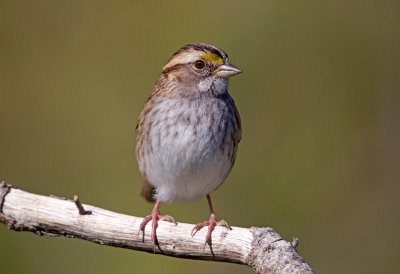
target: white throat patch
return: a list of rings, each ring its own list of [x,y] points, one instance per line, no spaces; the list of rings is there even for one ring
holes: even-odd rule
[[[217,94],[223,94],[227,92],[227,85],[228,81],[226,79],[213,77],[206,77],[206,78],[200,81],[198,85],[199,91],[201,92],[205,92],[209,91],[212,85],[214,86],[213,88]]]

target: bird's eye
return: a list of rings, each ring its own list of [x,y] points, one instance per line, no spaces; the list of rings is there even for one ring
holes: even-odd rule
[[[205,62],[202,60],[196,60],[194,64],[194,66],[198,69],[203,69],[205,66]]]

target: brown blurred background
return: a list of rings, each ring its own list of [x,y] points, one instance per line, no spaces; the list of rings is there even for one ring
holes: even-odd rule
[[[230,91],[241,113],[244,131],[236,165],[227,181],[213,196],[217,214],[236,226],[272,226],[289,241],[293,235],[300,238],[299,252],[318,273],[399,273],[400,176],[400,1],[315,1],[165,1],[59,1],[0,1],[0,178],[25,190],[40,194],[70,197],[78,193],[84,202],[115,211],[140,216],[147,214],[152,207],[138,196],[141,180],[134,157],[134,130],[139,112],[163,65],[173,52],[185,43],[199,41],[213,43],[227,51],[232,61],[245,72],[231,80]],[[79,240],[45,237],[10,231],[0,224],[0,251],[1,273],[59,273],[223,273],[252,273],[251,269],[235,265],[184,260],[97,245]],[[196,223],[208,217],[205,199],[196,203],[163,205],[163,212],[170,214],[178,221]]]

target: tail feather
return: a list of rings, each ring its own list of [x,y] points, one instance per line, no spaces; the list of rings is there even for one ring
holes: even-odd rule
[[[153,197],[153,196],[155,192],[155,188],[152,186],[148,180],[144,179],[142,185],[141,189],[140,194],[143,198],[149,202],[155,202],[155,200]]]

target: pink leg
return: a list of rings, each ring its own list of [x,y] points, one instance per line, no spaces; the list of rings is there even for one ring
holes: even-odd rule
[[[145,229],[145,228],[148,222],[152,221],[152,231],[151,238],[153,245],[153,250],[155,254],[156,248],[156,246],[160,246],[159,245],[157,237],[156,230],[158,226],[158,222],[159,220],[163,221],[167,221],[175,223],[174,219],[171,216],[167,215],[161,215],[159,209],[160,205],[160,201],[158,200],[157,200],[152,210],[151,214],[145,217],[140,225],[140,228],[139,233],[142,232],[144,237]]]
[[[198,231],[204,227],[208,226],[208,231],[206,237],[205,244],[207,244],[211,247],[212,241],[211,242],[212,237],[212,233],[216,225],[217,226],[224,226],[231,230],[231,228],[225,220],[222,220],[217,222],[215,214],[213,208],[210,195],[207,195],[207,199],[210,212],[210,216],[209,220],[198,224],[193,228],[192,232],[192,236],[194,236]]]

